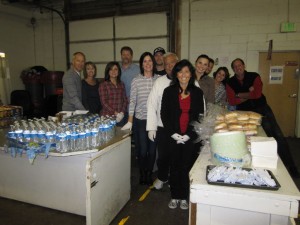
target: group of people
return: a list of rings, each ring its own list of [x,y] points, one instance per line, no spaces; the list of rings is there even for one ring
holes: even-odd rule
[[[74,53],[72,61],[72,66],[63,77],[63,110],[71,111],[78,110],[88,110],[94,114],[116,116],[117,124],[123,130],[133,130],[135,145],[135,152],[140,171],[140,184],[153,185],[157,189],[161,189],[166,182],[170,183],[171,199],[168,206],[173,209],[179,207],[183,209],[188,209],[189,187],[189,178],[188,174],[199,153],[200,144],[193,141],[198,138],[190,122],[199,121],[199,115],[204,114],[207,103],[217,104],[232,109],[254,111],[263,115],[262,125],[267,135],[275,138],[278,143],[278,153],[291,173],[299,174],[291,157],[287,143],[262,92],[262,83],[259,74],[246,71],[244,61],[239,58],[233,60],[231,66],[235,76],[230,77],[227,67],[220,67],[213,73],[213,77],[209,76],[214,66],[214,60],[203,54],[198,56],[194,65],[187,59],[179,60],[175,53],[167,52],[161,47],[156,48],[153,53],[145,52],[140,56],[139,65],[132,63],[133,52],[130,47],[126,46],[121,49],[121,63],[113,61],[106,65],[104,82],[99,83],[95,78],[96,74],[96,65],[91,62],[85,62],[85,55],[80,52]],[[157,151],[157,178],[153,184],[152,173],[156,158]],[[79,79],[81,70],[84,75],[84,80]]]

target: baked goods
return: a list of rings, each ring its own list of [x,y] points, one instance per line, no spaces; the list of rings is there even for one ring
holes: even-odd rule
[[[255,112],[250,111],[249,113],[248,111],[249,118],[252,119],[257,120],[261,120],[262,116],[262,115]]]
[[[223,123],[220,123],[215,126],[215,130],[217,130],[227,128],[227,124],[225,122],[221,122]]]
[[[236,113],[238,112],[229,112],[227,113],[226,113],[224,117],[225,117],[225,120],[237,119],[238,114]]]
[[[245,121],[249,120],[250,117],[249,117],[248,113],[239,113],[237,117],[237,120],[241,121]]]
[[[242,131],[243,129],[243,125],[238,123],[232,123],[228,125],[228,127],[230,131]]]
[[[244,131],[245,134],[249,136],[258,134],[257,133],[257,128],[261,123],[262,116],[259,114],[255,112],[247,111],[232,111],[224,114],[220,114],[216,116],[215,132],[217,133],[224,132],[228,132],[225,130],[234,131]]]

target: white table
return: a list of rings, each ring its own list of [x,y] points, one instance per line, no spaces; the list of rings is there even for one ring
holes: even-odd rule
[[[32,166],[25,156],[13,158],[8,154],[0,150],[0,196],[29,203],[86,216],[87,225],[108,225],[130,198],[130,186],[131,140],[127,133],[118,130],[116,137],[106,145],[101,147],[99,152],[79,155],[60,157],[50,156],[46,159],[42,156],[37,156]]]
[[[201,152],[190,173],[190,211],[189,224],[192,225],[282,225],[295,224],[293,218],[298,218],[298,200],[300,200],[300,195],[298,190],[282,162],[280,158],[278,161],[278,166],[276,170],[271,170],[282,187],[276,191],[233,187],[214,185],[208,184],[206,180],[206,166],[212,164],[210,161],[211,158],[210,151]]]

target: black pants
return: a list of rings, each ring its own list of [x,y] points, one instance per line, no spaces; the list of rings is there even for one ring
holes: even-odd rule
[[[165,182],[166,181],[169,179],[170,159],[170,151],[171,153],[169,146],[170,137],[167,136],[165,132],[163,127],[158,127],[157,132],[156,139],[157,137],[157,148],[158,156],[157,160],[158,174],[158,179]]]
[[[172,199],[188,199],[189,195],[189,172],[192,166],[193,157],[194,153],[194,143],[190,140],[182,144],[177,144],[175,140],[169,138],[170,142],[171,157],[170,166],[170,185],[171,195]]]
[[[254,111],[261,114],[263,116],[262,119],[262,126],[265,132],[268,137],[274,137],[274,139],[276,139],[278,147],[278,153],[284,164],[287,168],[295,167],[295,163],[294,162],[287,142],[279,126],[273,113],[271,108],[266,104],[265,106],[257,108]]]

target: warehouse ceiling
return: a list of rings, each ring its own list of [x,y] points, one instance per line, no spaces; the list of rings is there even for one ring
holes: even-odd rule
[[[163,12],[170,12],[172,4],[176,0],[1,0],[2,4],[3,4],[30,10],[33,9],[39,9],[41,13],[51,10],[56,12],[62,15],[65,19],[69,21],[76,20],[97,18],[115,16],[129,15],[136,14],[144,13]]]

